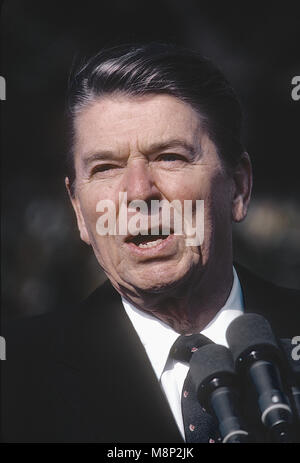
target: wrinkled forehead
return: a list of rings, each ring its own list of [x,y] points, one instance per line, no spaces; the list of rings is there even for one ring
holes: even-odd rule
[[[154,143],[166,143],[171,140],[179,140],[195,147],[200,144],[201,136],[205,133],[200,115],[189,104],[169,95],[150,95],[139,97],[130,97],[122,95],[97,97],[78,113],[74,121],[75,137],[75,153],[80,156],[84,156],[86,152],[91,152],[98,149],[123,151],[134,150],[142,152],[147,151]]]

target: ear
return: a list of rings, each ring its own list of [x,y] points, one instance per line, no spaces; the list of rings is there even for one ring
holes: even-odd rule
[[[247,152],[244,152],[239,162],[235,168],[232,176],[233,180],[233,186],[232,209],[232,220],[235,222],[240,222],[246,217],[251,195],[252,187],[252,170],[251,161],[249,156]]]
[[[72,194],[71,189],[70,182],[68,177],[65,178],[65,183],[69,198],[76,215],[77,223],[80,234],[81,240],[83,240],[86,244],[91,245],[87,229],[85,223],[81,208],[81,205],[79,199],[76,195],[77,194]]]

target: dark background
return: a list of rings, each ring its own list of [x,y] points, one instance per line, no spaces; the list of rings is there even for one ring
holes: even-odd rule
[[[244,141],[254,165],[254,187],[252,204],[246,222],[234,227],[235,258],[261,276],[284,286],[300,288],[300,220],[299,155],[300,102],[291,99],[292,77],[300,74],[300,15],[294,4],[288,2],[257,4],[241,2],[235,4],[206,2],[193,0],[129,1],[122,0],[71,2],[64,1],[10,0],[3,3],[1,13],[1,74],[5,77],[7,86],[6,101],[1,101],[2,199],[2,314],[7,319],[43,313],[80,300],[90,292],[105,278],[94,257],[92,250],[80,242],[75,221],[64,187],[64,129],[63,120],[64,98],[69,69],[75,56],[90,55],[104,46],[131,41],[163,41],[177,43],[197,50],[209,57],[221,68],[236,90],[244,107],[245,117]]]

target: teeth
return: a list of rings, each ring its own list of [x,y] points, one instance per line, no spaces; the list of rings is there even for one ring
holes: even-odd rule
[[[140,243],[138,246],[141,248],[148,248],[156,246],[158,244],[164,240],[160,239],[156,239],[158,240],[147,242],[149,243]]]

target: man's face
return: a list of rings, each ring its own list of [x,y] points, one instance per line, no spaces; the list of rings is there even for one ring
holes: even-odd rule
[[[98,261],[116,288],[129,291],[160,291],[177,285],[193,274],[199,276],[207,269],[220,264],[222,258],[231,257],[231,221],[232,183],[217,153],[216,147],[205,132],[198,114],[191,106],[174,97],[166,95],[152,95],[144,97],[129,97],[122,95],[100,97],[81,111],[75,122],[76,137],[75,146],[76,190],[72,202],[76,212],[81,236],[86,243],[91,244]],[[100,214],[95,209],[99,201],[109,199],[115,203],[117,223],[120,219],[119,192],[126,192],[128,203],[133,200],[142,200],[149,204],[154,200],[178,200],[183,204],[183,200],[204,200],[204,242],[199,246],[186,246],[185,235],[172,235],[150,247],[136,245],[128,236],[112,235],[100,236],[95,229]]]

